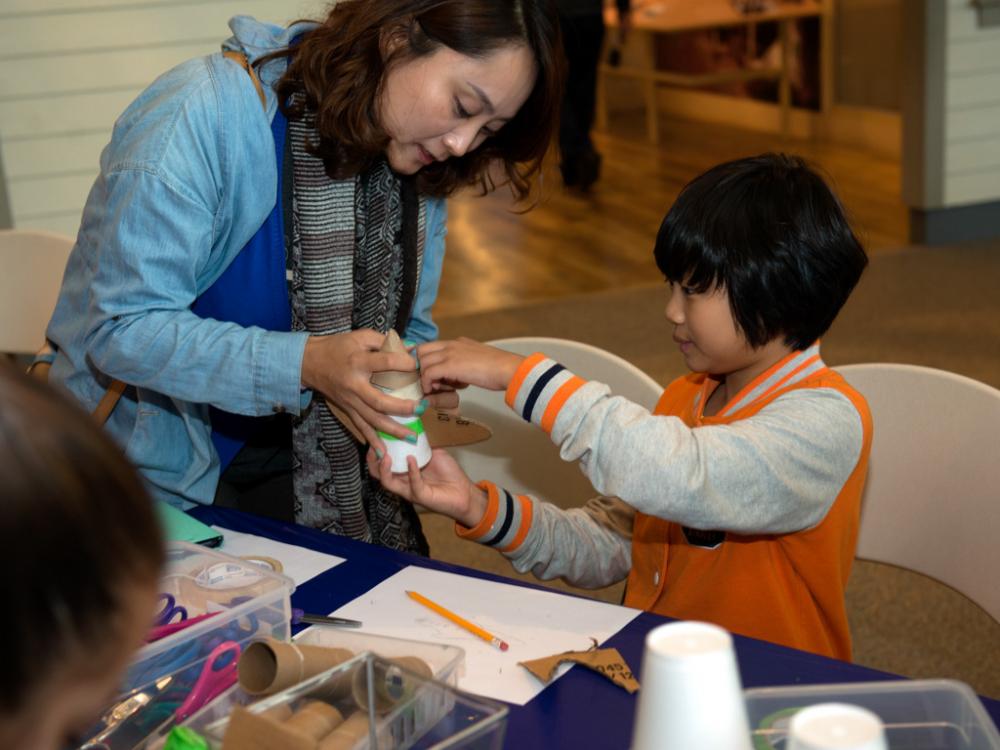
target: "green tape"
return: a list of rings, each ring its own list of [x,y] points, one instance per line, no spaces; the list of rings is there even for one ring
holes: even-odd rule
[[[402,426],[410,430],[419,436],[419,435],[424,433],[424,428],[421,419],[416,419],[411,422],[403,424]],[[385,441],[406,441],[405,438],[398,438],[378,430],[377,434]]]
[[[209,750],[209,745],[205,739],[192,730],[186,727],[175,727],[171,731],[162,750]]]

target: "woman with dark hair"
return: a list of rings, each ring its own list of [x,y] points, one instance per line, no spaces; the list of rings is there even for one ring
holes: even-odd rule
[[[0,620],[0,639],[9,646],[0,675],[0,747],[24,750],[55,750],[79,744],[74,737],[92,725],[123,676],[129,657],[141,644],[152,620],[164,550],[158,518],[141,480],[114,443],[95,426],[91,419],[66,397],[0,362],[0,547],[5,571],[0,588],[5,614]]]
[[[447,195],[464,186],[479,185],[485,193],[503,183],[524,200],[551,139],[561,86],[558,21],[550,0],[340,0],[321,23],[298,22],[285,29],[237,16],[221,53],[189,61],[161,76],[120,116],[87,203],[48,336],[56,351],[51,374],[91,409],[116,385],[125,388],[106,425],[142,473],[155,497],[183,506],[191,502],[235,505],[395,548],[427,552],[416,514],[368,478],[361,446],[334,413],[339,412],[378,450],[385,449],[379,434],[416,437],[386,414],[420,414],[429,403],[392,399],[369,384],[373,371],[414,368],[412,358],[377,352],[390,327],[416,343],[437,336],[431,314],[443,257]],[[458,402],[454,392],[433,402],[444,407]]]

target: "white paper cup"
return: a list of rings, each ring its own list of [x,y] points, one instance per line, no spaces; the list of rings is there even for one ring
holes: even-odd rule
[[[428,438],[423,428],[422,420],[416,416],[402,416],[390,415],[393,420],[409,428],[417,433],[417,442],[414,444],[387,434],[379,432],[391,461],[391,472],[396,473],[406,473],[408,469],[407,458],[412,455],[416,458],[418,468],[423,468],[431,459],[432,451]],[[396,398],[419,401],[423,396],[419,381],[403,388],[395,390],[387,390],[379,386],[380,390]]]
[[[887,750],[888,746],[881,720],[875,713],[859,706],[841,703],[823,703],[807,707],[794,714],[789,725],[788,750]]]
[[[723,629],[712,624],[697,622],[675,622],[655,628],[647,635],[641,672],[641,682],[631,750],[751,750],[751,738],[731,636]]]

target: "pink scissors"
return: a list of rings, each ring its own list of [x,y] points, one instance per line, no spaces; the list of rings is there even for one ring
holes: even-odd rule
[[[173,720],[178,723],[186,719],[235,683],[237,679],[237,670],[241,647],[236,641],[225,641],[211,651],[193,688],[187,697],[174,714]]]

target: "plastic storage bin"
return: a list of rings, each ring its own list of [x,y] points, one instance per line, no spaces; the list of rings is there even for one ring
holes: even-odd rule
[[[755,750],[780,750],[785,747],[788,722],[796,710],[819,703],[840,702],[861,706],[875,712],[884,723],[889,750],[1000,750],[1000,735],[978,698],[967,684],[950,680],[901,680],[899,681],[759,688],[744,691],[748,716],[753,734]]]
[[[86,733],[88,740],[99,738],[109,750],[141,748],[140,741],[163,723],[191,692],[210,653],[220,645],[234,641],[242,651],[251,641],[270,636],[284,640],[290,632],[290,596],[295,587],[291,579],[245,560],[203,547],[181,542],[168,543],[166,569],[160,583],[160,592],[174,596],[175,606],[183,606],[189,619],[207,613],[216,613],[207,619],[143,647],[129,665],[119,700],[108,708],[103,719]]]
[[[316,701],[335,708],[346,720],[335,732],[342,732],[343,743],[335,745],[346,750],[415,748],[439,750],[458,748],[470,750],[500,750],[503,745],[508,708],[501,703],[461,693],[451,685],[411,670],[389,659],[365,652],[331,669],[282,692],[239,710],[266,717],[271,726],[286,724],[292,716]],[[249,724],[237,729],[238,720],[230,716],[214,720],[208,710],[187,724],[207,739],[213,750],[240,748],[242,736],[262,737],[267,735]],[[316,739],[320,747],[331,739],[328,733]],[[358,728],[352,733],[346,730],[350,725]],[[274,747],[286,747],[278,739]]]
[[[243,646],[251,641],[270,636],[283,640],[288,638],[290,630],[290,596],[296,587],[292,579],[245,560],[203,547],[181,542],[171,542],[168,546],[166,571],[160,583],[160,591],[175,596],[176,604],[185,608],[189,618],[214,611],[218,614],[186,629],[143,647],[131,663],[126,676],[124,692],[147,685],[161,678],[202,662],[209,652],[223,640],[232,640]]]

